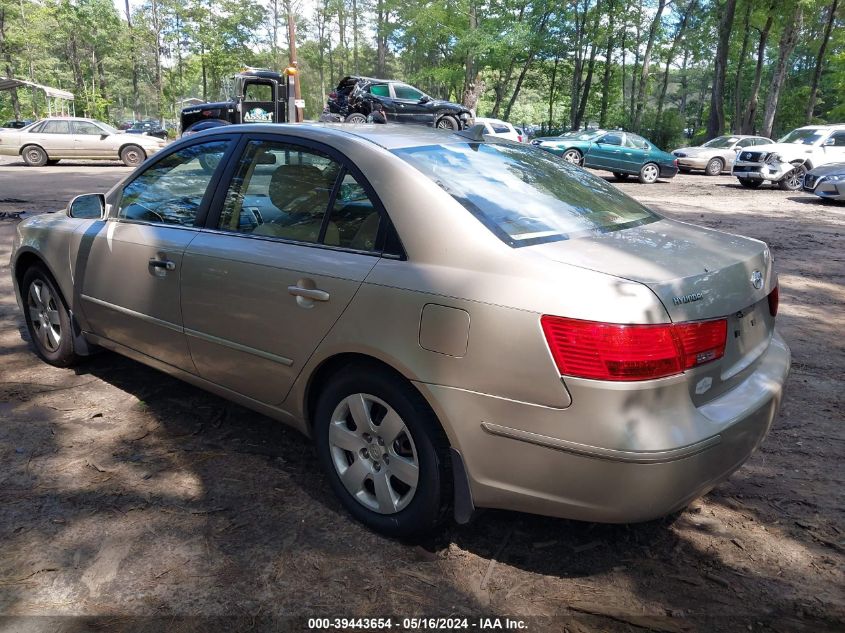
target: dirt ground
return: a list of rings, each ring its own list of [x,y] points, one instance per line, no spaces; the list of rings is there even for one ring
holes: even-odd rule
[[[793,349],[793,368],[782,412],[760,450],[736,474],[678,516],[648,524],[615,526],[581,523],[489,510],[469,526],[451,526],[428,543],[408,544],[383,539],[350,520],[332,495],[307,440],[275,422],[116,355],[105,353],[70,371],[40,363],[30,349],[13,295],[7,266],[14,220],[0,220],[0,616],[0,630],[114,630],[128,623],[154,630],[308,630],[307,620],[284,620],[289,616],[509,616],[524,619],[529,631],[775,631],[781,633],[845,630],[845,444],[843,395],[845,368],[845,208],[773,189],[744,191],[729,177],[682,176],[650,186],[624,182],[620,188],[667,216],[765,240],[774,251],[781,284],[780,328]],[[55,208],[54,178],[7,162],[0,164],[0,212]],[[126,172],[120,168],[78,167],[88,177],[76,193],[116,181]],[[99,620],[22,618],[48,615],[102,616]],[[61,172],[73,189],[74,165]],[[14,185],[18,193],[12,201],[3,192]]]

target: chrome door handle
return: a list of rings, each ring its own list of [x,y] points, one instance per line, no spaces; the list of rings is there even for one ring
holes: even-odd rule
[[[288,291],[291,295],[315,301],[328,301],[330,297],[329,293],[319,289],[305,288],[297,285],[288,286]]]
[[[149,259],[149,266],[155,268],[163,269],[167,271],[171,271],[175,270],[176,266],[175,262],[168,260]]]

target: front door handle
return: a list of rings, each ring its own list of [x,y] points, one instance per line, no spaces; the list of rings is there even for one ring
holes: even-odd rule
[[[313,289],[298,287],[300,286],[288,286],[288,292],[292,295],[318,301],[328,301],[330,297],[329,293],[319,289]]]
[[[175,270],[176,266],[175,262],[170,260],[150,259],[149,262],[149,266],[153,268],[162,269],[167,271],[171,271]]]

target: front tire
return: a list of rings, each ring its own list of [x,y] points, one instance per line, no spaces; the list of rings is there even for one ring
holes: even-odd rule
[[[316,408],[314,433],[319,459],[333,489],[348,512],[371,529],[391,537],[409,538],[431,533],[445,517],[452,498],[452,488],[448,444],[433,412],[417,390],[402,378],[371,367],[351,366],[335,376],[320,395]]]
[[[143,149],[136,145],[128,145],[122,149],[120,153],[120,160],[128,167],[135,167],[141,164],[146,159],[146,155]]]
[[[37,355],[46,362],[57,367],[68,367],[78,362],[79,358],[74,352],[70,316],[56,284],[51,275],[41,266],[33,265],[24,273],[20,289],[24,304],[24,315],[28,331]]]
[[[580,166],[582,162],[583,158],[581,153],[576,149],[569,149],[564,152],[562,156],[563,160],[572,164]]]
[[[646,163],[641,169],[639,175],[639,182],[643,184],[653,184],[659,177],[659,166],[653,163]]]
[[[738,178],[739,183],[742,187],[752,189],[756,189],[762,186],[763,182],[762,180],[756,179]]]
[[[720,158],[712,158],[707,164],[705,168],[705,174],[709,176],[717,176],[721,174],[724,168],[724,161]]]
[[[361,113],[353,113],[344,119],[346,123],[356,124],[365,123],[367,122],[367,117]]]
[[[39,167],[46,165],[48,161],[48,157],[45,151],[41,147],[34,145],[28,145],[22,149],[21,154],[24,161],[28,166]]]
[[[456,131],[460,130],[460,125],[457,119],[449,115],[445,115],[439,119],[436,123],[436,128]]]
[[[780,189],[786,191],[797,191],[802,189],[804,178],[807,172],[806,166],[802,163],[793,163],[793,170],[780,180],[777,184]]]

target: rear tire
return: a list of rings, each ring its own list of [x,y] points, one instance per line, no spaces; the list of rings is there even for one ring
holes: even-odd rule
[[[356,124],[365,123],[367,122],[367,117],[360,113],[353,113],[344,119],[346,123]]]
[[[135,167],[141,164],[146,159],[146,155],[143,149],[136,145],[128,145],[122,149],[120,153],[120,160],[128,167]]]
[[[441,129],[453,130],[455,131],[460,130],[460,125],[457,119],[449,115],[445,115],[438,120],[435,125],[436,128]]]
[[[452,483],[448,442],[434,414],[420,393],[405,380],[380,369],[359,365],[347,367],[333,377],[318,397],[315,418],[314,434],[318,456],[332,488],[345,508],[353,517],[373,530],[392,537],[409,538],[432,532],[445,518],[452,499]]]
[[[763,182],[762,180],[742,178],[737,178],[742,187],[752,189],[756,189],[762,186]]]
[[[24,307],[24,314],[28,332],[37,355],[46,362],[57,367],[68,367],[78,362],[80,358],[73,350],[73,337],[70,316],[57,285],[50,274],[41,265],[33,265],[24,272],[20,289]]]
[[[705,168],[705,174],[709,176],[717,176],[721,174],[725,166],[723,160],[720,158],[712,158],[707,164]]]
[[[659,177],[659,168],[657,164],[653,163],[645,163],[641,169],[638,178],[640,183],[645,184],[653,184]]]
[[[779,181],[777,182],[779,189],[786,191],[797,191],[802,189],[804,178],[807,172],[806,166],[802,163],[793,163],[793,170]]]
[[[629,174],[620,172],[613,172],[613,175],[617,180],[621,181],[625,181],[629,178]]]
[[[39,167],[46,165],[48,161],[48,157],[45,151],[41,147],[34,145],[29,145],[22,148],[21,155],[24,161],[28,166]]]

